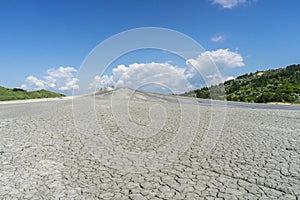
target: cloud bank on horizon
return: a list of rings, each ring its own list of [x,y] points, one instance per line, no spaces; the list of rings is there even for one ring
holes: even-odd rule
[[[148,63],[132,63],[127,66],[122,64],[112,69],[111,75],[96,75],[93,80],[91,80],[88,88],[90,91],[112,86],[119,87],[127,87],[135,89],[138,89],[150,84],[164,86],[161,88],[166,88],[174,93],[182,93],[205,86],[215,85],[235,77],[231,76],[221,76],[218,72],[231,68],[242,67],[244,66],[243,57],[237,52],[233,52],[228,49],[219,49],[214,51],[206,51],[202,53],[197,57],[186,60],[186,67],[182,67],[175,66],[167,62],[163,63],[152,62]],[[73,67],[64,67],[62,66],[57,69],[50,69],[46,71],[46,76],[40,79],[36,77],[32,76],[27,77],[24,84],[20,87],[24,89],[29,90],[48,89],[68,93],[74,89],[79,89],[78,80],[75,76],[76,71],[78,70]]]
[[[126,87],[138,89],[150,84],[164,86],[161,88],[166,88],[173,93],[182,93],[205,86],[218,84],[227,80],[234,79],[234,76],[224,76],[222,77],[217,69],[223,71],[230,68],[243,67],[244,65],[243,58],[239,53],[230,51],[229,49],[219,49],[215,51],[206,51],[200,54],[197,58],[193,58],[186,60],[186,67],[181,67],[175,66],[169,63],[158,63],[154,62],[148,63],[134,63],[127,66],[122,64],[112,69],[112,75],[95,76],[93,81],[90,83],[89,88],[95,90],[111,86],[120,87]]]
[[[75,74],[78,70],[73,67],[64,67],[62,66],[57,69],[48,69],[46,72],[47,75],[40,79],[31,75],[31,76],[27,77],[24,84],[21,85],[21,88],[27,90],[33,90],[48,89],[56,91],[69,91],[73,89],[78,89],[79,86],[77,84],[78,80],[79,79],[75,78]]]

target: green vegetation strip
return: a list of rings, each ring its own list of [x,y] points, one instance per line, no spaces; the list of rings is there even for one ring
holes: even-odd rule
[[[27,91],[22,89],[16,88],[11,89],[9,88],[1,87],[0,85],[0,101],[13,100],[31,99],[44,98],[51,98],[60,97],[64,97],[65,95],[52,92],[42,89],[43,90],[31,91]]]

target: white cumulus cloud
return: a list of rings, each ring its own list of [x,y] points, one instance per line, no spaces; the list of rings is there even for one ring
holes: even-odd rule
[[[148,89],[152,87],[157,88],[160,84],[161,89],[166,88],[174,93],[182,93],[190,90],[209,85],[214,85],[235,78],[230,76],[222,76],[219,74],[219,70],[225,70],[229,68],[241,67],[244,66],[243,58],[239,53],[230,51],[227,49],[219,49],[215,51],[207,51],[202,53],[196,58],[186,60],[187,67],[179,67],[175,66],[170,63],[158,63],[154,62],[150,63],[135,63],[127,65],[122,64],[112,69],[112,73],[110,76],[106,75],[100,76],[98,75],[91,81],[89,89],[98,89],[114,85],[116,87],[127,87],[135,89]]]
[[[42,78],[44,79],[39,79],[33,76],[31,76],[27,77],[25,83],[20,86],[24,89],[28,90],[47,89],[57,90],[62,91],[66,91],[79,88],[78,84],[78,79],[74,77],[76,75],[74,75],[77,71],[75,68],[71,67],[62,67],[62,66],[56,69],[52,68],[53,69],[48,69],[46,72],[47,75]]]
[[[27,77],[24,84],[22,84],[21,88],[27,90],[36,90],[45,89],[45,83],[44,81],[37,78],[33,76],[28,76],[30,77]]]
[[[193,82],[197,82],[201,77],[199,76],[202,76],[208,85],[215,84],[219,83],[223,81],[222,77],[218,74],[220,72],[217,70],[225,70],[229,68],[241,67],[245,65],[243,61],[243,58],[239,53],[235,52],[229,51],[229,49],[217,49],[219,50],[211,51],[207,51],[202,53],[195,59],[188,59],[186,62],[189,67],[190,65],[189,71],[190,77],[191,75],[191,81]]]
[[[74,73],[78,72],[77,71],[75,68],[71,67],[62,67],[62,66],[57,69],[51,69],[47,70],[47,76],[44,77],[48,87],[62,91],[64,91],[74,89],[78,89],[78,84],[77,86],[78,79],[74,78]]]
[[[155,87],[159,85],[166,88],[174,93],[180,93],[191,89],[191,85],[189,83],[186,79],[185,73],[185,69],[183,68],[176,67],[168,63],[157,63],[154,62],[150,63],[137,63],[131,64],[127,67],[124,65],[120,65],[112,70],[113,74],[113,78],[116,84],[116,87],[125,87],[136,88],[136,89],[151,85]]]
[[[188,59],[186,62],[198,67],[203,68],[211,67],[212,61],[219,67],[222,68],[230,68],[241,67],[245,65],[243,61],[243,58],[239,53],[235,52],[229,51],[229,49],[219,49],[215,51],[206,51],[202,53],[195,59]]]
[[[113,86],[115,84],[113,80],[113,77],[111,76],[106,75],[100,76],[96,75],[94,78],[93,82],[88,86],[90,86],[89,89],[97,89]]]
[[[247,0],[212,0],[212,4],[215,5],[219,5],[223,8],[225,9],[229,9],[234,7],[240,4],[244,4],[247,3]]]

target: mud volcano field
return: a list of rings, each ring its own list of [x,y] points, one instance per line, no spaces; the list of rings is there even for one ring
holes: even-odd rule
[[[0,104],[0,199],[221,199],[300,199],[300,110],[266,109],[247,108],[216,106],[212,111],[212,106],[202,105],[195,100],[184,97],[167,96],[150,93],[134,92],[128,89],[119,89],[114,91],[72,99],[58,100],[42,102]]]

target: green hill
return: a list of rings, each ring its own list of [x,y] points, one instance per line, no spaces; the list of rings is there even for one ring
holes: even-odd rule
[[[233,80],[227,81],[224,84],[226,93],[226,97],[218,95],[210,95],[213,94],[222,94],[222,92],[215,92],[223,90],[222,84],[210,87],[206,87],[196,90],[185,93],[184,96],[189,96],[196,95],[196,97],[201,98],[223,99],[225,98],[230,101],[253,102],[257,103],[278,102],[300,103],[300,64],[296,65],[293,65],[283,68],[272,70],[262,71],[258,71],[254,73],[247,74],[240,76]]]
[[[1,87],[0,85],[0,101],[11,100],[31,99],[42,98],[48,98],[61,97],[65,96],[65,95],[52,92],[42,89],[43,90],[31,91],[27,91],[22,89],[16,88],[11,89],[9,88]]]

